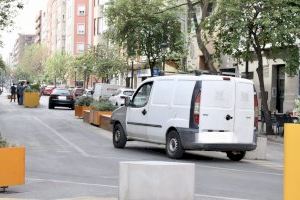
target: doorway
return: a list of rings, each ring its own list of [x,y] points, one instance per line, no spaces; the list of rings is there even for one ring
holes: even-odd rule
[[[284,96],[285,92],[285,65],[277,65],[275,69],[276,71],[277,88],[276,101],[276,109],[279,113],[283,113]]]

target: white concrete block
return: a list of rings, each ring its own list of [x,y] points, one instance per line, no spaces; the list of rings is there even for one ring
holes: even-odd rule
[[[257,137],[257,148],[253,151],[248,151],[246,154],[245,159],[254,160],[266,160],[267,158],[267,138],[262,136],[258,136],[260,137]]]
[[[140,161],[136,162],[120,162],[119,181],[119,200],[188,200],[192,200],[194,197],[195,171],[195,165],[191,163],[163,162],[157,161]]]

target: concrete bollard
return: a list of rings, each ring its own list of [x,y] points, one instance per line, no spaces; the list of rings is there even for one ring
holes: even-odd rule
[[[195,165],[188,163],[167,162],[153,161],[139,161],[137,162],[120,162],[119,181],[119,200],[190,200],[194,198],[195,170]]]
[[[254,160],[266,160],[267,158],[267,138],[265,137],[260,136],[258,137],[257,138],[257,147],[254,151],[250,151],[246,153],[246,155],[245,159]]]

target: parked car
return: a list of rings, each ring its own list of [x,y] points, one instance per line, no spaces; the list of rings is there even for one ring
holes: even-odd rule
[[[43,95],[50,95],[55,88],[55,86],[51,85],[47,85],[49,86],[46,86],[42,92]]]
[[[80,87],[76,87],[75,89],[74,87],[73,93],[72,91],[73,95],[74,99],[75,99],[83,95],[85,90],[85,89]]]
[[[132,96],[134,92],[134,90],[132,89],[125,88],[122,88],[118,89],[116,93],[112,94],[112,95],[109,99],[110,102],[114,105],[119,106],[123,106],[125,102],[125,98],[128,97]]]
[[[244,158],[246,151],[250,151],[256,149],[256,136],[255,131],[257,127],[257,100],[253,82],[249,80],[239,78],[231,77],[208,75],[202,75],[200,76],[170,76],[149,78],[142,83],[133,95],[132,100],[126,97],[125,106],[121,107],[114,111],[112,115],[113,131],[113,144],[115,148],[124,148],[127,141],[135,140],[144,141],[166,145],[166,152],[169,157],[174,158],[181,158],[185,150],[194,150],[217,151],[226,152],[230,160],[238,161]]]
[[[85,90],[82,96],[89,97],[91,97],[92,99],[94,91],[89,89],[85,89]]]
[[[74,103],[75,103],[73,96],[68,89],[64,89],[56,88],[58,89],[54,89],[49,98],[49,102],[48,107],[49,109],[53,109],[56,107],[68,107],[72,109],[73,111],[74,107]]]
[[[112,94],[116,93],[116,91],[122,87],[118,85],[114,85],[105,83],[97,83],[95,86],[93,97],[95,101],[96,99],[97,101],[101,99],[109,99],[109,96],[110,98]]]

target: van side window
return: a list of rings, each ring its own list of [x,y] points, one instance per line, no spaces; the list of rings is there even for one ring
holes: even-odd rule
[[[153,83],[154,82],[150,82],[146,83],[139,88],[137,92],[132,101],[132,106],[135,107],[144,107],[148,102],[150,95]]]

